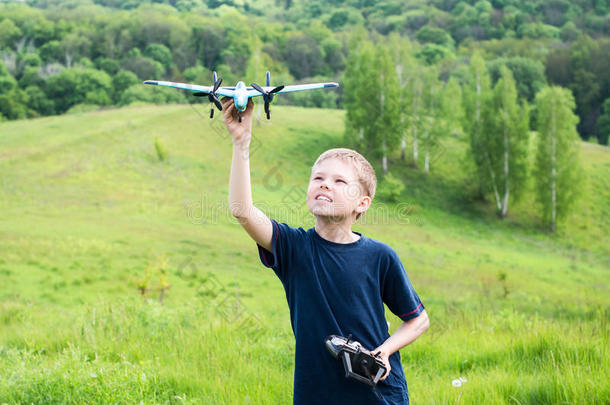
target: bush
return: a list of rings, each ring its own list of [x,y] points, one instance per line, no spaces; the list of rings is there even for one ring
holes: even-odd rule
[[[154,144],[156,152],[158,159],[162,162],[167,160],[168,158],[168,151],[165,145],[158,137],[155,137],[155,140]]]
[[[376,192],[376,197],[383,201],[388,202],[398,202],[401,194],[405,187],[401,180],[396,178],[392,174],[388,172],[384,177],[381,183]]]

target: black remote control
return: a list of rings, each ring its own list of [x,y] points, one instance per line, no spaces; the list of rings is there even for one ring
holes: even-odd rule
[[[383,399],[376,386],[379,380],[386,372],[386,368],[382,360],[377,356],[373,356],[370,351],[364,348],[358,341],[351,340],[351,333],[348,338],[336,335],[328,335],[325,342],[327,348],[333,357],[337,359],[341,358],[345,371],[345,377],[354,379],[360,382],[373,387],[380,399]]]

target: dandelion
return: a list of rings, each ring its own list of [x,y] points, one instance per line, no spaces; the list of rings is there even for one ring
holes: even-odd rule
[[[454,379],[452,382],[452,386],[455,387],[461,387],[462,385],[462,381],[459,380],[461,379]]]

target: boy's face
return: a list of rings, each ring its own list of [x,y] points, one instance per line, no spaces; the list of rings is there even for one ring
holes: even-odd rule
[[[332,217],[338,219],[354,216],[359,212],[364,212],[370,202],[370,198],[363,195],[363,189],[359,182],[355,169],[349,164],[337,158],[331,158],[323,161],[313,167],[307,194],[307,205],[310,212],[316,216]]]

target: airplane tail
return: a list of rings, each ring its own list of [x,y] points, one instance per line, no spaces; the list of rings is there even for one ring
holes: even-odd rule
[[[266,73],[266,86],[269,87],[270,85],[270,73],[268,70]]]

